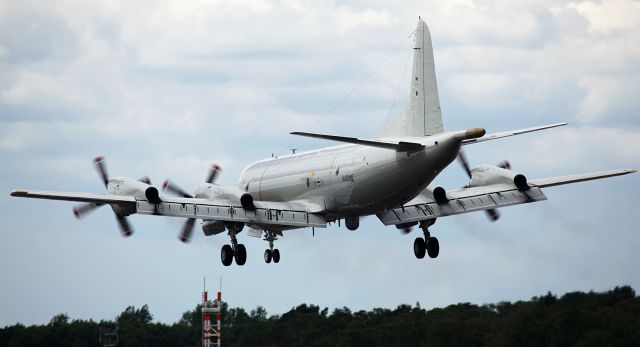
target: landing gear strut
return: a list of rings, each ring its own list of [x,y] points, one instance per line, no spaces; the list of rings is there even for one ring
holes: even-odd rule
[[[266,263],[271,263],[272,259],[274,263],[278,263],[280,259],[280,253],[278,249],[274,249],[274,241],[277,240],[276,233],[273,231],[269,231],[265,230],[265,236],[264,240],[269,242],[269,249],[265,250],[264,255],[264,259]]]
[[[417,259],[421,259],[425,257],[425,254],[428,254],[430,258],[436,258],[439,254],[439,240],[435,237],[431,237],[429,232],[427,228],[435,223],[435,219],[430,220],[420,221],[420,226],[424,234],[424,238],[416,238],[414,242],[414,253]]]
[[[245,264],[247,255],[245,246],[243,244],[239,244],[236,237],[236,234],[241,231],[244,225],[240,224],[227,224],[228,233],[230,237],[231,241],[231,245],[227,244],[224,245],[221,250],[221,261],[224,266],[230,266],[234,258],[237,265],[241,266]]]

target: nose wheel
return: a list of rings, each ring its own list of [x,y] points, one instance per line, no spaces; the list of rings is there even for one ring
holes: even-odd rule
[[[264,255],[264,259],[266,263],[271,263],[272,261],[275,263],[279,263],[280,257],[280,253],[278,249],[274,249],[274,241],[278,239],[277,238],[275,232],[271,231],[265,231],[265,240],[269,242],[269,249],[265,250]]]
[[[420,226],[422,229],[424,234],[424,238],[415,238],[413,247],[416,258],[423,259],[427,253],[430,258],[436,258],[439,254],[439,242],[437,238],[431,236],[429,230],[428,232],[428,227],[434,224],[436,220],[431,220],[427,221],[423,221]]]

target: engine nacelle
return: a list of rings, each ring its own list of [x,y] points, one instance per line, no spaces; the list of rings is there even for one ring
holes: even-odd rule
[[[483,186],[497,184],[510,184],[515,186],[518,190],[523,191],[530,189],[530,187],[527,182],[527,178],[523,175],[510,170],[495,166],[487,165],[481,165],[471,170],[471,174],[470,187]]]
[[[157,188],[150,186],[145,191],[145,196],[146,198],[150,203],[157,204],[162,202],[159,196],[159,192],[158,192]]]
[[[231,205],[240,205],[247,210],[255,210],[256,208],[253,196],[245,191],[239,188],[231,186],[223,186],[212,184],[204,184],[196,188],[195,197],[197,198],[220,201],[221,200],[226,201]]]
[[[513,181],[514,185],[521,191],[525,191],[531,188],[528,184],[525,176],[521,174],[518,174],[514,176]]]
[[[240,202],[241,204],[244,209],[252,211],[256,209],[256,208],[253,201],[253,197],[248,193],[243,193],[240,198]]]
[[[438,204],[447,204],[449,200],[446,194],[446,192],[444,188],[440,187],[436,187],[433,191],[433,196],[435,200]]]
[[[358,229],[359,225],[359,216],[348,216],[346,217],[345,218],[345,224],[347,228],[347,229],[353,231]]]
[[[216,235],[225,231],[225,223],[222,221],[206,220],[203,222],[202,229],[203,231],[206,236]]]

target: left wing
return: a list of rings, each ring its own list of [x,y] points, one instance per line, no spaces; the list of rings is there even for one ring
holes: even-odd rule
[[[228,221],[285,227],[326,227],[326,220],[321,206],[305,200],[286,202],[255,201],[255,209],[251,210],[245,209],[239,204],[234,204],[226,200],[217,200],[189,198],[183,198],[161,197],[161,202],[156,204],[144,199],[128,196],[105,194],[75,193],[27,190],[20,189],[12,191],[11,196],[17,197],[84,202],[99,204],[106,204],[124,207],[131,207],[134,213],[159,216],[167,216],[187,218],[197,218],[208,220]]]
[[[164,198],[160,204],[153,204],[140,199],[136,203],[136,212],[140,214],[167,216],[187,218],[197,218],[205,220],[214,220],[286,227],[326,227],[326,219],[323,213],[309,211],[317,211],[317,206],[309,202],[299,201],[287,203],[281,202],[255,201],[255,209],[251,210],[243,208],[240,204],[235,205],[225,201],[191,198]]]
[[[38,199],[57,200],[94,203],[99,204],[108,204],[131,205],[136,204],[136,198],[132,196],[111,195],[105,194],[78,193],[68,192],[61,192],[43,191],[18,189],[11,192],[10,196],[17,197],[34,198]]]
[[[547,199],[541,188],[624,175],[636,172],[632,169],[622,169],[591,173],[534,180],[528,182],[530,188],[523,191],[518,189],[514,184],[504,183],[458,189],[446,192],[447,203],[437,203],[431,190],[427,189],[404,206],[380,213],[376,216],[386,225],[392,225],[417,222],[424,220],[434,219],[438,217],[460,214],[546,200]]]

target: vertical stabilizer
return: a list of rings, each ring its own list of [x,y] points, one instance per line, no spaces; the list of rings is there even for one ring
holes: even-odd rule
[[[427,136],[443,132],[442,118],[435,73],[435,68],[432,44],[429,30],[424,20],[420,19],[416,30],[410,93],[408,102],[405,111],[396,118],[382,133],[379,137],[408,136]]]

